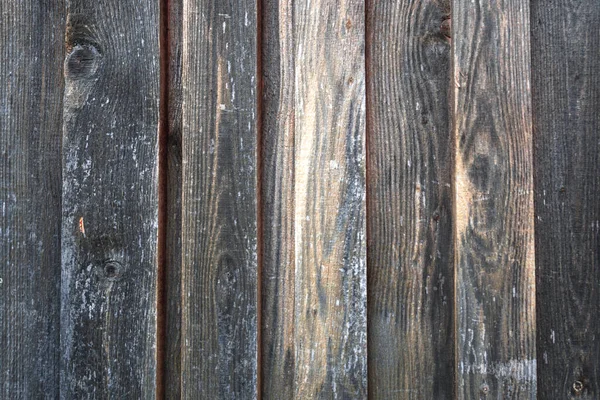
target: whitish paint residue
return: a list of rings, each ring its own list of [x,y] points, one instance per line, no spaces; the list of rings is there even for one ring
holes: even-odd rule
[[[526,360],[510,360],[507,362],[496,362],[486,363],[466,364],[461,361],[460,368],[461,374],[473,374],[490,375],[499,378],[513,378],[520,382],[536,382],[536,360],[524,359]]]

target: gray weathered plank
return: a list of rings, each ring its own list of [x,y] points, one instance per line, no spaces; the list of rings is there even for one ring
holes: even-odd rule
[[[156,381],[157,203],[157,189],[159,74],[159,9],[156,1],[69,0],[67,21],[63,137],[63,217],[62,223],[61,398],[151,398],[155,396]]]
[[[365,398],[367,394],[366,272],[365,139],[365,8],[362,0],[344,2],[318,0],[314,2],[299,1],[294,3],[293,18],[295,56],[294,195],[295,320],[294,325],[295,365],[294,392],[296,398]]]
[[[0,399],[57,398],[59,393],[58,379],[59,375],[60,259],[61,163],[60,152],[61,140],[63,84],[62,67],[64,56],[64,5],[62,1],[1,0],[0,6],[0,136]]]
[[[416,0],[403,2],[381,0],[371,2],[367,14],[368,81],[367,98],[369,109],[368,148],[368,255],[369,395],[374,399],[450,399],[454,397],[454,329],[452,316],[454,310],[451,170],[452,154],[449,119],[450,61],[450,44],[447,27],[450,1]]]
[[[232,399],[253,399],[257,397],[257,175],[257,48],[256,2],[246,0],[232,3],[215,0],[184,0],[183,4],[182,143],[182,343],[181,391],[183,398]]]
[[[293,399],[294,359],[294,234],[294,64],[293,8],[291,0],[265,0],[263,4],[262,49],[263,92],[262,97],[261,187],[262,245],[262,321],[261,325],[262,351],[261,363],[262,373],[262,399]]]
[[[182,154],[181,141],[182,119],[182,87],[181,83],[182,63],[182,12],[183,0],[168,0],[165,5],[163,18],[167,24],[167,30],[165,40],[167,59],[164,84],[167,85],[166,110],[168,131],[166,141],[167,160],[166,167],[166,204],[166,263],[165,267],[166,287],[166,309],[164,382],[167,399],[179,399],[181,395],[180,375],[181,371],[181,231],[182,222],[181,217]]]
[[[536,217],[537,313],[538,394],[540,399],[600,399],[600,142],[600,2],[593,0],[577,1],[535,0],[531,2],[532,46],[532,81],[536,184]]]
[[[456,157],[455,175],[456,289],[457,388],[459,399],[499,398],[534,399],[536,395],[535,298],[535,277],[533,219],[533,157],[530,88],[529,3],[516,0],[489,1],[454,0],[453,5],[453,34],[454,134]]]

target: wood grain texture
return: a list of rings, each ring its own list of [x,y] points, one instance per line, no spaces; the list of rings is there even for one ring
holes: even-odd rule
[[[294,236],[294,59],[293,8],[292,0],[265,0],[263,4],[262,49],[263,92],[262,97],[262,163],[261,188],[263,228],[262,233],[262,322],[261,326],[262,348],[262,399],[293,399],[294,387],[294,291],[295,287]]]
[[[159,92],[159,4],[153,1],[71,0],[67,4],[67,12],[63,141],[62,289],[61,308],[61,398],[154,398],[156,385],[157,207],[157,183]]]
[[[539,399],[600,399],[600,201],[600,24],[600,3],[594,0],[580,1],[535,0],[531,2],[532,46],[532,81],[536,184],[536,224],[538,389]]]
[[[458,0],[453,2],[454,102],[456,161],[455,181],[456,277],[456,319],[458,399],[489,398],[534,399],[536,395],[535,301],[535,277],[533,219],[532,128],[531,123],[529,27],[529,3],[513,0],[495,2]]]
[[[253,399],[257,397],[257,184],[257,49],[256,2],[246,0],[233,3],[214,0],[183,0],[183,114],[182,147],[183,151],[182,190],[182,397],[196,399]]]
[[[322,0],[313,2],[294,2],[295,79],[294,174],[295,319],[294,323],[295,351],[295,397],[299,399],[312,398],[365,398],[367,394],[366,280],[365,161],[365,10],[363,1],[335,1]]]
[[[454,310],[451,170],[452,153],[449,120],[450,66],[450,44],[445,27],[450,8],[449,1],[419,0],[403,2],[383,0],[371,1],[367,14],[368,77],[367,96],[369,108],[368,141],[368,254],[369,394],[372,399],[450,399],[454,397],[454,329],[452,316]]]
[[[166,399],[179,399],[181,395],[180,377],[181,373],[181,235],[182,221],[181,217],[182,161],[181,135],[182,129],[182,85],[181,81],[182,67],[182,33],[183,27],[182,20],[183,0],[169,0],[165,6],[167,26],[167,34],[166,41],[168,61],[166,74],[167,94],[166,105],[168,122],[167,143],[166,149],[167,153],[167,187],[166,200],[167,204],[166,249],[166,323],[164,379]]]
[[[0,369],[0,399],[58,398],[59,380],[60,256],[61,164],[60,158],[63,84],[62,67],[64,56],[64,5],[62,1],[15,1],[1,0],[0,5],[0,155]]]

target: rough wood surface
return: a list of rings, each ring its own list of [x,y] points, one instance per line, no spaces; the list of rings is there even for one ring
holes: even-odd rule
[[[456,165],[455,169],[456,289],[456,319],[458,399],[496,398],[534,399],[536,394],[535,299],[535,277],[533,219],[532,131],[530,97],[529,3],[515,0],[492,2],[481,0],[455,0],[453,6],[453,68]]]
[[[265,0],[263,4],[262,47],[263,84],[262,107],[262,195],[262,277],[262,355],[261,364],[263,380],[262,385],[262,399],[293,399],[294,359],[294,275],[295,270],[294,257],[294,69],[293,8],[291,0]]]
[[[165,360],[164,368],[165,390],[167,399],[179,399],[181,395],[180,375],[181,371],[181,234],[182,222],[181,218],[182,158],[181,138],[182,124],[182,87],[181,83],[182,63],[182,12],[183,0],[170,0],[166,2],[163,18],[167,20],[167,34],[166,41],[168,61],[165,83],[168,87],[166,108],[168,121],[167,152],[167,187],[166,200],[167,204],[166,251],[166,313]]]
[[[58,398],[59,381],[60,253],[61,167],[60,149],[61,143],[63,80],[62,67],[64,56],[64,5],[62,1],[2,1],[0,6],[0,140],[0,399]]]
[[[454,308],[451,174],[452,158],[449,117],[450,49],[447,26],[450,5],[448,1],[418,0],[403,2],[384,0],[371,2],[367,13],[368,79],[367,96],[369,107],[368,154],[368,258],[369,394],[372,399],[450,399],[454,397],[454,329],[452,318]]]
[[[215,0],[183,0],[183,123],[182,140],[183,158],[182,183],[182,363],[181,380],[182,398],[231,399],[252,399],[257,397],[257,168],[257,35],[256,2],[247,0],[232,3]]]
[[[155,396],[156,378],[157,188],[159,77],[159,32],[158,3],[154,1],[72,0],[67,3],[66,56],[64,64],[65,83],[63,137],[62,293],[61,302],[61,398],[151,398]]]
[[[318,0],[314,2],[294,2],[295,90],[294,164],[295,318],[294,324],[295,350],[295,397],[299,399],[312,398],[365,398],[367,394],[366,280],[365,159],[365,59],[364,1],[355,0],[340,2]]]
[[[600,3],[595,0],[578,1],[534,0],[532,4],[532,79],[536,180],[536,221],[538,392],[540,399],[600,399],[600,142]]]

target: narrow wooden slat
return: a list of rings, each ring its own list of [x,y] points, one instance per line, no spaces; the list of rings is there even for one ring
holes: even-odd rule
[[[262,395],[263,400],[293,399],[294,359],[294,270],[294,90],[294,65],[293,8],[291,0],[264,0],[262,7],[263,18],[262,31],[262,50],[263,84],[262,107],[262,200],[263,236],[262,249],[262,360],[261,364],[263,380]]]
[[[63,143],[63,216],[62,227],[61,398],[154,398],[156,385],[157,188],[159,93],[159,2],[130,0],[70,0],[67,5],[68,13],[66,43]]]
[[[533,216],[532,131],[530,96],[529,3],[515,0],[491,2],[482,0],[454,0],[453,5],[453,68],[456,165],[455,187],[456,271],[456,319],[458,399],[492,398],[534,399],[536,394],[535,299],[535,278]]]
[[[247,0],[231,3],[218,0],[183,0],[183,60],[182,201],[182,349],[181,393],[184,399],[252,399],[257,397],[257,158],[257,81],[256,76],[257,52],[256,2]]]
[[[182,87],[181,83],[182,63],[182,12],[183,0],[168,0],[164,17],[167,23],[167,34],[166,41],[168,62],[166,74],[167,95],[166,104],[168,123],[167,150],[167,189],[166,200],[167,204],[166,251],[166,303],[165,370],[165,392],[168,399],[179,399],[181,395],[180,375],[181,371],[181,223],[182,151],[181,145],[182,117]]]
[[[365,113],[365,32],[364,28],[365,8],[362,0],[344,2],[318,0],[313,2],[299,1],[294,3],[295,77],[294,177],[295,317],[294,325],[295,349],[295,397],[299,399],[314,398],[365,398],[367,394],[366,328]]]
[[[600,124],[600,2],[593,0],[577,1],[535,0],[531,2],[532,44],[532,79],[536,182],[536,242],[538,335],[538,391],[540,399],[600,399]]]
[[[59,398],[59,374],[60,260],[61,160],[60,156],[63,88],[62,65],[64,57],[64,5],[62,1],[17,1],[1,0],[0,6],[0,136],[0,399]]]
[[[449,1],[417,0],[403,2],[380,0],[371,2],[367,13],[368,79],[367,96],[369,107],[368,150],[368,183],[369,359],[369,392],[372,399],[450,399],[454,397],[454,330],[452,315],[454,310],[451,169],[452,156],[448,107],[448,97],[450,86],[450,41],[448,35],[450,5]]]

